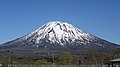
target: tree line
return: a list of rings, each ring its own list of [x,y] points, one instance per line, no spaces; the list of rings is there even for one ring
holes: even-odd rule
[[[0,63],[3,64],[34,64],[49,65],[53,64],[60,65],[85,65],[100,64],[109,64],[109,60],[113,59],[120,58],[120,49],[118,49],[111,54],[100,53],[95,50],[91,50],[85,54],[83,55],[75,55],[71,52],[64,52],[57,56],[47,57],[34,58],[32,57],[23,57],[19,58],[15,56],[9,56],[2,58],[0,58]]]

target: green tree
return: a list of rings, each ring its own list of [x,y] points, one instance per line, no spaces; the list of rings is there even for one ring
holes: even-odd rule
[[[58,59],[58,64],[67,65],[73,64],[73,57],[71,53],[69,52],[65,52],[61,54]]]
[[[97,64],[95,65],[99,64],[103,64],[108,63],[109,59],[110,61],[110,56],[106,54],[97,52],[96,50],[91,50],[86,54],[85,61],[84,60],[85,64]]]
[[[45,59],[40,59],[42,60],[38,60],[37,59],[36,64],[47,65],[51,63],[49,62]]]
[[[113,58],[120,58],[120,48],[118,48],[118,49],[114,51],[113,56]]]
[[[86,64],[98,64],[98,60],[99,56],[96,50],[91,50],[86,54],[85,61],[86,59]]]
[[[3,58],[0,62],[1,63],[6,64],[10,64],[10,62],[9,58]]]

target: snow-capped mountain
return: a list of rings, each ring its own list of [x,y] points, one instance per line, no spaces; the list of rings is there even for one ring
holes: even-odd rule
[[[31,42],[31,41],[35,43],[35,44],[43,42],[42,40],[45,39],[45,41],[50,43],[53,44],[58,44],[62,46],[66,45],[67,44],[71,44],[75,42],[81,43],[82,44],[86,44],[90,42],[91,41],[95,40],[95,37],[77,28],[72,25],[65,22],[53,21],[55,22],[50,22],[37,29],[37,30],[21,38],[21,42],[23,40],[29,39],[28,43],[29,42]]]
[[[5,48],[9,49],[7,48],[14,50],[19,50],[17,49],[22,50],[20,49],[24,50],[31,49],[45,50],[50,51],[54,50],[54,52],[56,51],[61,52],[59,51],[69,50],[74,52],[78,52],[83,51],[83,52],[88,50],[95,49],[99,51],[105,51],[103,50],[107,51],[115,49],[118,47],[117,45],[104,40],[99,38],[84,31],[80,29],[79,29],[72,25],[67,23],[68,22],[64,22],[54,21],[53,22],[49,22],[46,24],[45,24],[36,30],[22,37],[12,41],[5,43],[1,49],[7,49]]]

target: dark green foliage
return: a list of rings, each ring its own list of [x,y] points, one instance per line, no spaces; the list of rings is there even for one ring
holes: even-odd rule
[[[71,64],[76,65],[82,65],[97,64],[107,64],[110,62],[108,61],[115,58],[119,58],[120,56],[120,49],[116,49],[118,50],[114,51],[114,53],[110,55],[111,54],[100,53],[95,50],[91,50],[89,51],[85,54],[77,55],[73,54],[70,52],[64,52],[59,55],[55,55],[54,57],[50,55],[51,56],[48,56],[44,57],[46,56],[34,57],[27,56],[23,57],[18,57],[14,55],[10,55],[2,57],[1,55],[0,58],[0,63],[5,64],[12,64],[10,63],[15,64],[35,64],[46,65],[50,65],[54,63],[57,64],[62,65],[73,65]],[[53,61],[54,58],[54,62]]]
[[[58,59],[58,64],[65,65],[69,65],[73,64],[73,55],[69,52],[65,52],[61,54]]]
[[[42,60],[38,60],[34,63],[36,64],[45,65],[49,65],[51,63],[49,62],[45,59],[40,59]]]
[[[118,48],[115,52],[114,50],[113,57],[114,58],[120,58],[120,48]]]
[[[86,65],[93,64],[97,64],[95,65],[100,64],[104,64],[108,63],[111,57],[111,56],[103,53],[99,53],[95,50],[90,50],[90,51],[85,54],[86,55],[81,56],[80,61],[78,62],[82,62],[80,63],[85,65],[88,64]]]

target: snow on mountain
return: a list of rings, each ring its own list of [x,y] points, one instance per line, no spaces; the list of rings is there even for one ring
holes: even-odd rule
[[[90,42],[88,41],[90,41],[94,40],[94,36],[92,36],[92,35],[85,32],[77,28],[72,25],[65,22],[53,21],[54,22],[49,22],[46,24],[42,26],[33,32],[21,38],[23,40],[29,39],[29,41],[34,41],[36,43],[41,43],[43,39],[46,39],[46,43],[47,41],[50,42],[51,44],[54,43],[52,44],[56,43],[59,44],[63,46],[68,43],[70,44],[75,42],[76,40],[76,42],[79,41],[79,42],[85,44]]]
[[[5,43],[1,46],[0,47],[1,50],[4,51],[8,50],[17,51],[16,53],[19,54],[19,52],[23,52],[27,53],[31,52],[32,53],[38,51],[44,52],[44,51],[48,53],[49,52],[62,53],[60,52],[68,51],[68,50],[73,52],[76,53],[83,53],[88,51],[92,49],[94,49],[98,51],[99,52],[111,52],[116,49],[119,48],[120,48],[117,44],[112,43],[97,37],[86,32],[80,29],[79,29],[72,25],[67,23],[68,22],[52,21],[54,22],[49,22],[45,24],[36,30],[24,36],[14,40],[10,41],[6,43]]]

